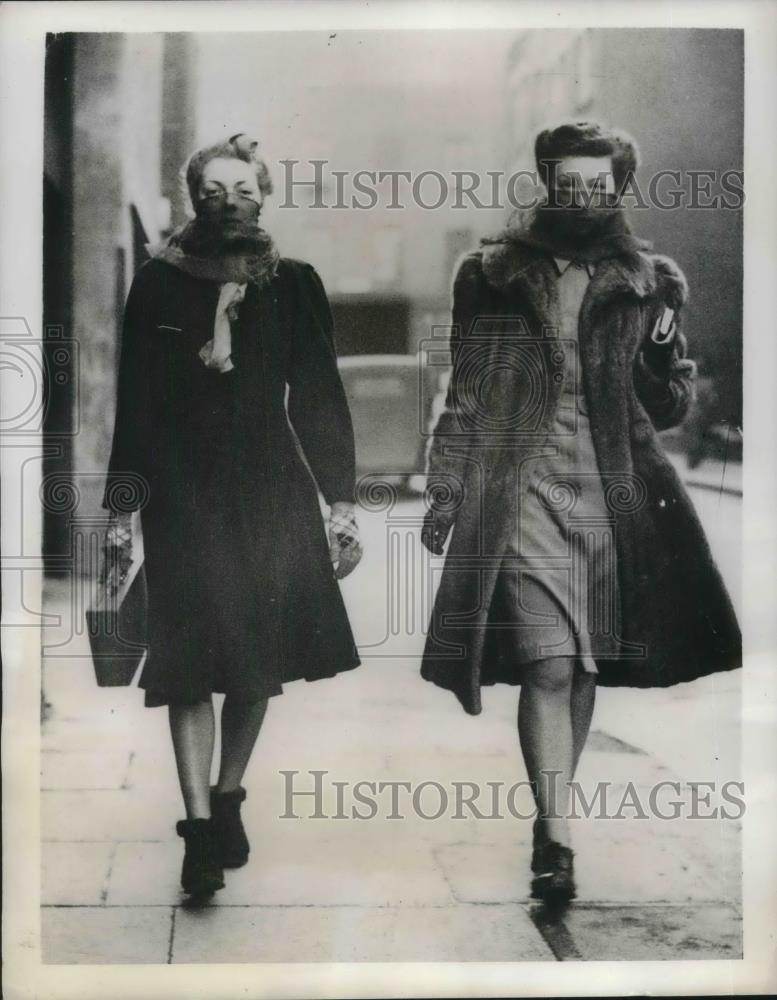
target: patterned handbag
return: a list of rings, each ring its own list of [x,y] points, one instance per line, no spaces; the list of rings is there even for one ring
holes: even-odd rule
[[[101,584],[94,604],[86,613],[86,621],[97,684],[102,687],[130,685],[146,655],[147,649],[147,586],[143,561],[142,538],[137,544],[138,533],[133,531],[133,560],[126,577],[113,595],[106,582]]]

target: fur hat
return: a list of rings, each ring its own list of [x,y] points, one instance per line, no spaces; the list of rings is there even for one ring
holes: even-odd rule
[[[199,185],[204,167],[210,160],[218,158],[231,158],[243,160],[254,167],[259,190],[266,196],[272,193],[273,187],[268,168],[264,161],[258,154],[258,141],[240,132],[226,140],[214,143],[193,152],[180,170],[180,181],[188,215],[193,216]]]
[[[608,128],[597,122],[584,121],[571,123],[563,123],[551,129],[545,129],[538,134],[535,141],[535,159],[539,174],[547,188],[553,163],[567,156],[587,156],[592,157],[611,156],[616,188],[619,192],[638,166],[638,150],[635,140],[625,132]]]

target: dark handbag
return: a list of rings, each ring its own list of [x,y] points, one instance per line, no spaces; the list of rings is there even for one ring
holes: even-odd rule
[[[107,584],[101,584],[95,605],[86,612],[86,621],[96,679],[99,686],[125,686],[130,685],[147,652],[147,586],[141,548],[124,581],[113,595],[109,593]]]

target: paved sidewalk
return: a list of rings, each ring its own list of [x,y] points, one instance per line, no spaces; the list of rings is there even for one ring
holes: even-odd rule
[[[297,770],[300,788],[312,788],[311,769],[326,770],[326,812],[337,812],[331,781],[436,781],[450,791],[454,780],[513,783],[525,779],[514,725],[517,691],[502,687],[486,690],[483,715],[468,718],[451,696],[420,680],[417,661],[408,654],[367,659],[360,669],[331,680],[289,685],[284,696],[273,700],[247,778],[246,822],[253,848],[249,866],[227,874],[227,885],[204,910],[186,908],[178,885],[182,848],[173,827],[181,815],[165,710],[145,710],[138,689],[97,689],[83,636],[73,637],[46,660],[44,682],[51,713],[42,730],[43,960],[50,963],[142,963],[340,961],[513,961],[575,959],[641,959],[738,958],[741,954],[739,823],[733,820],[587,819],[573,823],[580,897],[561,920],[550,920],[528,899],[531,820],[453,819],[453,805],[439,820],[423,820],[404,806],[405,820],[281,819],[285,806],[283,770]],[[648,789],[662,779],[729,779],[737,775],[738,674],[710,678],[666,692],[600,691],[592,736],[582,761],[579,781],[610,780],[616,804],[630,780],[646,802]],[[355,621],[379,601],[378,583],[368,573],[344,588]],[[47,610],[67,616],[68,588],[51,584]],[[47,629],[46,643],[65,642],[67,627]],[[294,807],[303,818],[313,810],[309,799],[298,798]],[[421,802],[432,813],[439,799],[431,788]],[[527,798],[518,795],[516,806],[528,812]]]

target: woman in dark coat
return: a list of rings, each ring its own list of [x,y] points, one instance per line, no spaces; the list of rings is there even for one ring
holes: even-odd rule
[[[138,270],[126,303],[114,439],[103,505],[116,513],[107,538],[114,575],[126,569],[131,555],[126,519],[140,508],[148,592],[149,654],[140,680],[147,706],[167,705],[187,819],[176,828],[187,843],[181,885],[197,896],[223,886],[222,868],[245,864],[249,848],[238,812],[246,791],[240,785],[270,697],[282,693],[286,681],[326,678],[359,665],[359,659],[337,582],[357,565],[361,552],[353,510],[355,466],[352,424],[337,367],[330,311],[321,281],[309,264],[279,257],[269,236],[257,226],[262,201],[271,188],[266,168],[256,155],[256,143],[241,135],[194,153],[185,168],[185,180],[196,215]],[[208,789],[214,737],[213,692],[223,692],[221,763],[217,787]],[[317,485],[330,509],[329,545],[324,532]]]
[[[455,525],[432,617],[422,667],[423,677],[455,693],[468,713],[481,712],[481,685],[522,684],[518,719],[520,740],[538,808],[534,829],[533,896],[567,901],[575,892],[567,817],[568,789],[589,731],[596,684],[642,687],[670,685],[741,665],[741,638],[733,610],[692,503],[660,443],[657,432],[681,422],[691,402],[694,371],[680,326],[687,283],[676,264],[630,234],[617,196],[637,165],[633,140],[593,123],[577,123],[539,134],[536,159],[548,191],[546,202],[463,260],[454,283],[452,352],[454,364],[446,405],[435,430],[429,456],[430,508],[423,535],[426,546],[439,555],[448,532]]]

